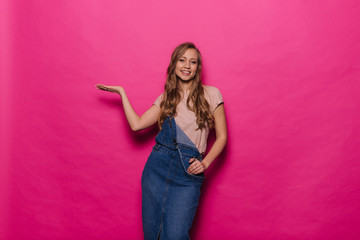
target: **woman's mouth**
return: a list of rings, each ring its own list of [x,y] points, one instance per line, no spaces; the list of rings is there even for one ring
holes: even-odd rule
[[[189,71],[183,70],[181,71],[183,75],[188,76],[192,73]]]

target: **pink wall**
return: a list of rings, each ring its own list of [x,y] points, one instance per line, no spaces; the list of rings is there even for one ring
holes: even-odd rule
[[[1,162],[0,239],[142,239],[140,178],[144,165],[154,143],[157,127],[137,133],[131,132],[124,115],[119,96],[97,90],[94,84],[123,85],[135,109],[141,115],[163,90],[166,68],[175,45],[192,40],[201,50],[204,58],[204,83],[218,87],[224,96],[229,132],[229,143],[224,153],[207,171],[200,205],[192,233],[193,239],[299,240],[308,239],[360,239],[360,148],[359,78],[360,74],[360,6],[357,0],[282,1],[277,0],[207,1],[125,1],[77,0],[67,1],[3,0],[1,4]]]

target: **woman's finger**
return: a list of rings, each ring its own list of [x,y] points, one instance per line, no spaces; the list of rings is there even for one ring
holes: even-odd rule
[[[98,89],[106,91],[110,91],[111,93],[112,89],[108,87],[110,86],[108,86],[100,84],[96,86],[98,87]]]
[[[189,160],[190,166],[189,165],[188,170],[192,171],[196,165],[196,162],[193,162],[196,160],[193,158]]]
[[[196,164],[192,162],[194,162],[194,158],[191,158],[189,161],[190,165],[187,170],[189,174],[190,173],[191,174],[192,173],[194,169],[194,164]]]
[[[194,170],[194,166],[193,165],[189,165],[191,166],[187,169],[188,173],[192,174],[192,173]]]

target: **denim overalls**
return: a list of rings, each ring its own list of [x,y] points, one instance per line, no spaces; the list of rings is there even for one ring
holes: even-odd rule
[[[194,157],[202,162],[202,157],[195,145],[177,125],[174,118],[167,117],[163,122],[162,129],[155,138],[156,143],[146,163],[143,171],[141,180],[142,192],[142,216],[144,236],[144,240],[190,240],[189,233],[198,204],[200,195],[200,188],[205,177],[203,173],[195,175],[189,174],[186,170],[190,165],[189,160]]]

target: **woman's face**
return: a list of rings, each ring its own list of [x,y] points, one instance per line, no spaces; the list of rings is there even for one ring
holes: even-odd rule
[[[195,49],[190,49],[185,50],[186,51],[178,61],[176,65],[175,71],[176,75],[184,81],[188,81],[194,78],[195,76],[198,65],[198,55]]]

